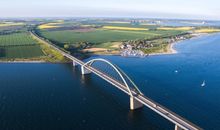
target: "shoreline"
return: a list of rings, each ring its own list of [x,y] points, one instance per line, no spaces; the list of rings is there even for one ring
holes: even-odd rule
[[[45,61],[21,61],[23,60],[19,61],[21,60],[17,61],[16,60],[14,61],[0,61],[0,63],[48,63]]]
[[[168,48],[168,51],[167,52],[157,53],[152,53],[147,55],[147,56],[151,56],[166,55],[171,55],[179,53],[178,52],[175,48],[174,50],[174,46],[179,43],[184,41],[189,40],[195,39],[206,36],[213,35],[209,33],[197,33],[199,34],[195,33],[191,35],[194,36],[188,39],[177,41],[169,44],[167,48]],[[215,32],[214,34],[216,34]]]
[[[178,43],[179,42],[180,42],[182,41],[178,41],[178,42],[176,42],[169,44],[167,48],[169,50],[167,52],[157,53],[152,53],[145,56],[151,56],[164,55],[171,55],[179,53],[178,52],[178,51],[174,49],[174,45]]]
[[[25,63],[23,64],[27,63],[27,64],[31,63],[35,64],[33,63],[47,63],[56,64],[60,64],[73,63],[71,62],[55,62],[41,61],[0,61],[0,64],[13,63],[11,64],[16,63]]]
[[[175,48],[174,50],[174,46],[180,42],[192,39],[200,38],[200,37],[212,35],[213,34],[205,33],[201,33],[199,34],[195,34],[191,35],[194,37],[187,39],[178,41],[171,43],[167,46],[167,52],[162,52],[147,54],[144,56],[153,56],[166,55],[170,55],[177,54],[178,52]],[[24,60],[17,60],[13,61],[9,60],[9,61],[5,60],[1,61],[0,59],[0,63],[55,63],[53,62],[47,62],[49,61],[39,60],[34,60],[32,61],[31,59],[26,61]],[[92,54],[91,56],[103,55],[118,56],[122,56],[119,54],[94,54],[96,53]],[[56,63],[69,63],[67,62],[55,62]]]

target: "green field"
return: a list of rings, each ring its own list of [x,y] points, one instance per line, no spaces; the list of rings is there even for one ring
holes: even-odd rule
[[[22,30],[23,29],[24,31],[24,25],[18,25],[14,26],[0,26],[0,32],[7,30],[15,31],[16,30]]]
[[[147,39],[156,37],[161,36],[166,36],[183,33],[180,31],[130,31],[112,30],[107,30],[97,29],[97,30],[90,32],[77,32],[69,30],[61,31],[43,31],[42,30],[41,35],[50,40],[55,41],[59,43],[66,44],[72,44],[80,42],[89,42],[94,44],[98,44],[110,42],[125,41],[129,40],[142,39]]]
[[[1,58],[3,59],[8,58],[6,59],[11,59],[22,58],[20,59],[27,58],[32,58],[39,57],[44,55],[39,45],[29,45],[27,46],[12,46],[4,47],[0,47],[0,60]]]
[[[64,22],[57,27],[50,28],[46,29],[40,29],[39,26],[37,31],[39,35],[63,48],[72,53],[78,53],[80,54],[85,52],[100,53],[99,49],[103,49],[103,54],[112,53],[110,54],[115,54],[119,53],[120,45],[126,42],[132,43],[133,41],[137,42],[132,45],[133,46],[137,45],[140,40],[151,41],[158,39],[170,38],[181,34],[185,34],[188,32],[184,30],[171,29],[165,30],[159,30],[157,25],[151,25],[146,23],[138,24],[126,22],[113,22],[95,21],[83,21],[76,23]],[[155,52],[164,48],[167,49],[166,46],[163,46],[164,43],[157,43],[162,45],[158,47],[156,43],[151,45],[156,47],[151,47],[143,52]],[[142,44],[138,47],[142,47],[147,46]]]
[[[159,26],[155,25],[143,25],[141,24],[133,25],[129,23],[102,23],[100,24],[94,24],[94,25],[109,26],[114,26],[125,27],[129,27],[144,28],[155,29]]]
[[[36,41],[34,41],[28,33],[14,33],[12,34],[4,35],[0,35],[0,46],[15,46],[28,45],[32,45],[37,44]]]
[[[41,49],[39,44],[34,40],[31,37],[29,33],[25,33],[25,32],[23,33],[14,33],[6,35],[0,35],[0,59],[15,59],[20,58],[18,59],[27,58],[34,58],[39,57],[44,55],[44,54]]]

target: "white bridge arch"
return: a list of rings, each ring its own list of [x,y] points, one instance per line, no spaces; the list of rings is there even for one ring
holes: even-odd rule
[[[109,65],[120,77],[126,87],[128,91],[130,96],[133,97],[135,93],[136,94],[142,94],[140,90],[139,90],[137,86],[123,71],[117,66],[113,64],[109,61],[101,58],[98,58],[90,60],[83,65],[81,66],[82,74],[87,74],[91,73],[91,71],[85,68],[87,67],[84,66],[91,66],[94,64],[92,63],[99,62],[103,62]],[[131,83],[134,88],[133,91],[134,89],[136,93],[132,92],[130,86],[129,87],[128,82],[126,82],[129,81]],[[126,80],[127,78],[127,81]]]
[[[91,73],[92,72],[101,78],[110,83],[114,86],[126,93],[130,95],[130,109],[133,110],[140,108],[144,105],[166,119],[175,124],[175,130],[202,130],[201,128],[190,122],[173,112],[156,102],[149,98],[145,96],[136,88],[139,92],[140,93],[138,93],[130,88],[129,86],[127,87],[124,85],[122,85],[115,80],[108,78],[108,74],[104,74],[99,71],[91,66],[93,63],[99,61],[104,62],[110,65],[111,66],[121,74],[123,78],[126,78],[130,80],[128,81],[132,83],[132,81],[128,76],[116,66],[109,62],[109,61],[102,59],[94,59],[90,61],[89,60],[86,64],[82,61],[71,55],[67,52],[55,45],[49,41],[44,41],[46,40],[42,38],[37,35],[34,31],[30,31],[30,34],[34,37],[40,41],[44,42],[44,44],[48,45],[48,46],[57,51],[67,58],[73,61],[73,66],[79,65],[82,66],[82,70],[83,74],[86,74],[86,70],[87,71]],[[128,92],[129,89],[131,93]],[[114,82],[114,83],[112,82],[113,80]],[[136,85],[133,86],[136,87]]]

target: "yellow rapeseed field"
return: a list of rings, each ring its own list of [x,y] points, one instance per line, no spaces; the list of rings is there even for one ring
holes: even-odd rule
[[[38,27],[40,29],[48,29],[53,28],[57,28],[60,27],[56,25],[61,24],[63,23],[61,22],[59,23],[51,23],[43,24]]]
[[[175,30],[184,31],[188,31],[193,29],[193,27],[160,27],[156,29],[161,30]]]
[[[103,29],[118,30],[122,30],[135,31],[146,31],[149,29],[145,28],[140,28],[126,27],[112,26],[103,26]]]
[[[24,25],[24,23],[18,22],[20,23],[8,22],[3,22],[5,23],[0,23],[0,27],[14,26]]]
[[[209,33],[220,32],[220,29],[206,28],[208,29],[200,29],[194,31],[197,33]]]

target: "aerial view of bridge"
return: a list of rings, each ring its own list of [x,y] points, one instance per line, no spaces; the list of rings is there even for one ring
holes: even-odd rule
[[[158,114],[171,122],[175,125],[175,130],[201,130],[201,128],[173,112],[158,103],[147,97],[141,92],[135,84],[120,68],[113,64],[111,62],[104,59],[99,58],[90,60],[86,62],[81,61],[64,50],[63,50],[57,46],[48,41],[47,41],[39,36],[34,32],[29,32],[40,41],[44,42],[46,44],[59,52],[64,56],[72,61],[74,67],[75,66],[81,66],[81,71],[83,75],[93,73],[114,86],[117,88],[130,96],[130,108],[131,110],[135,110],[137,109],[145,106],[149,108]],[[100,69],[94,66],[94,64],[105,64],[114,71],[116,75],[114,76],[104,72]],[[115,78],[115,77],[119,77],[120,78]]]

